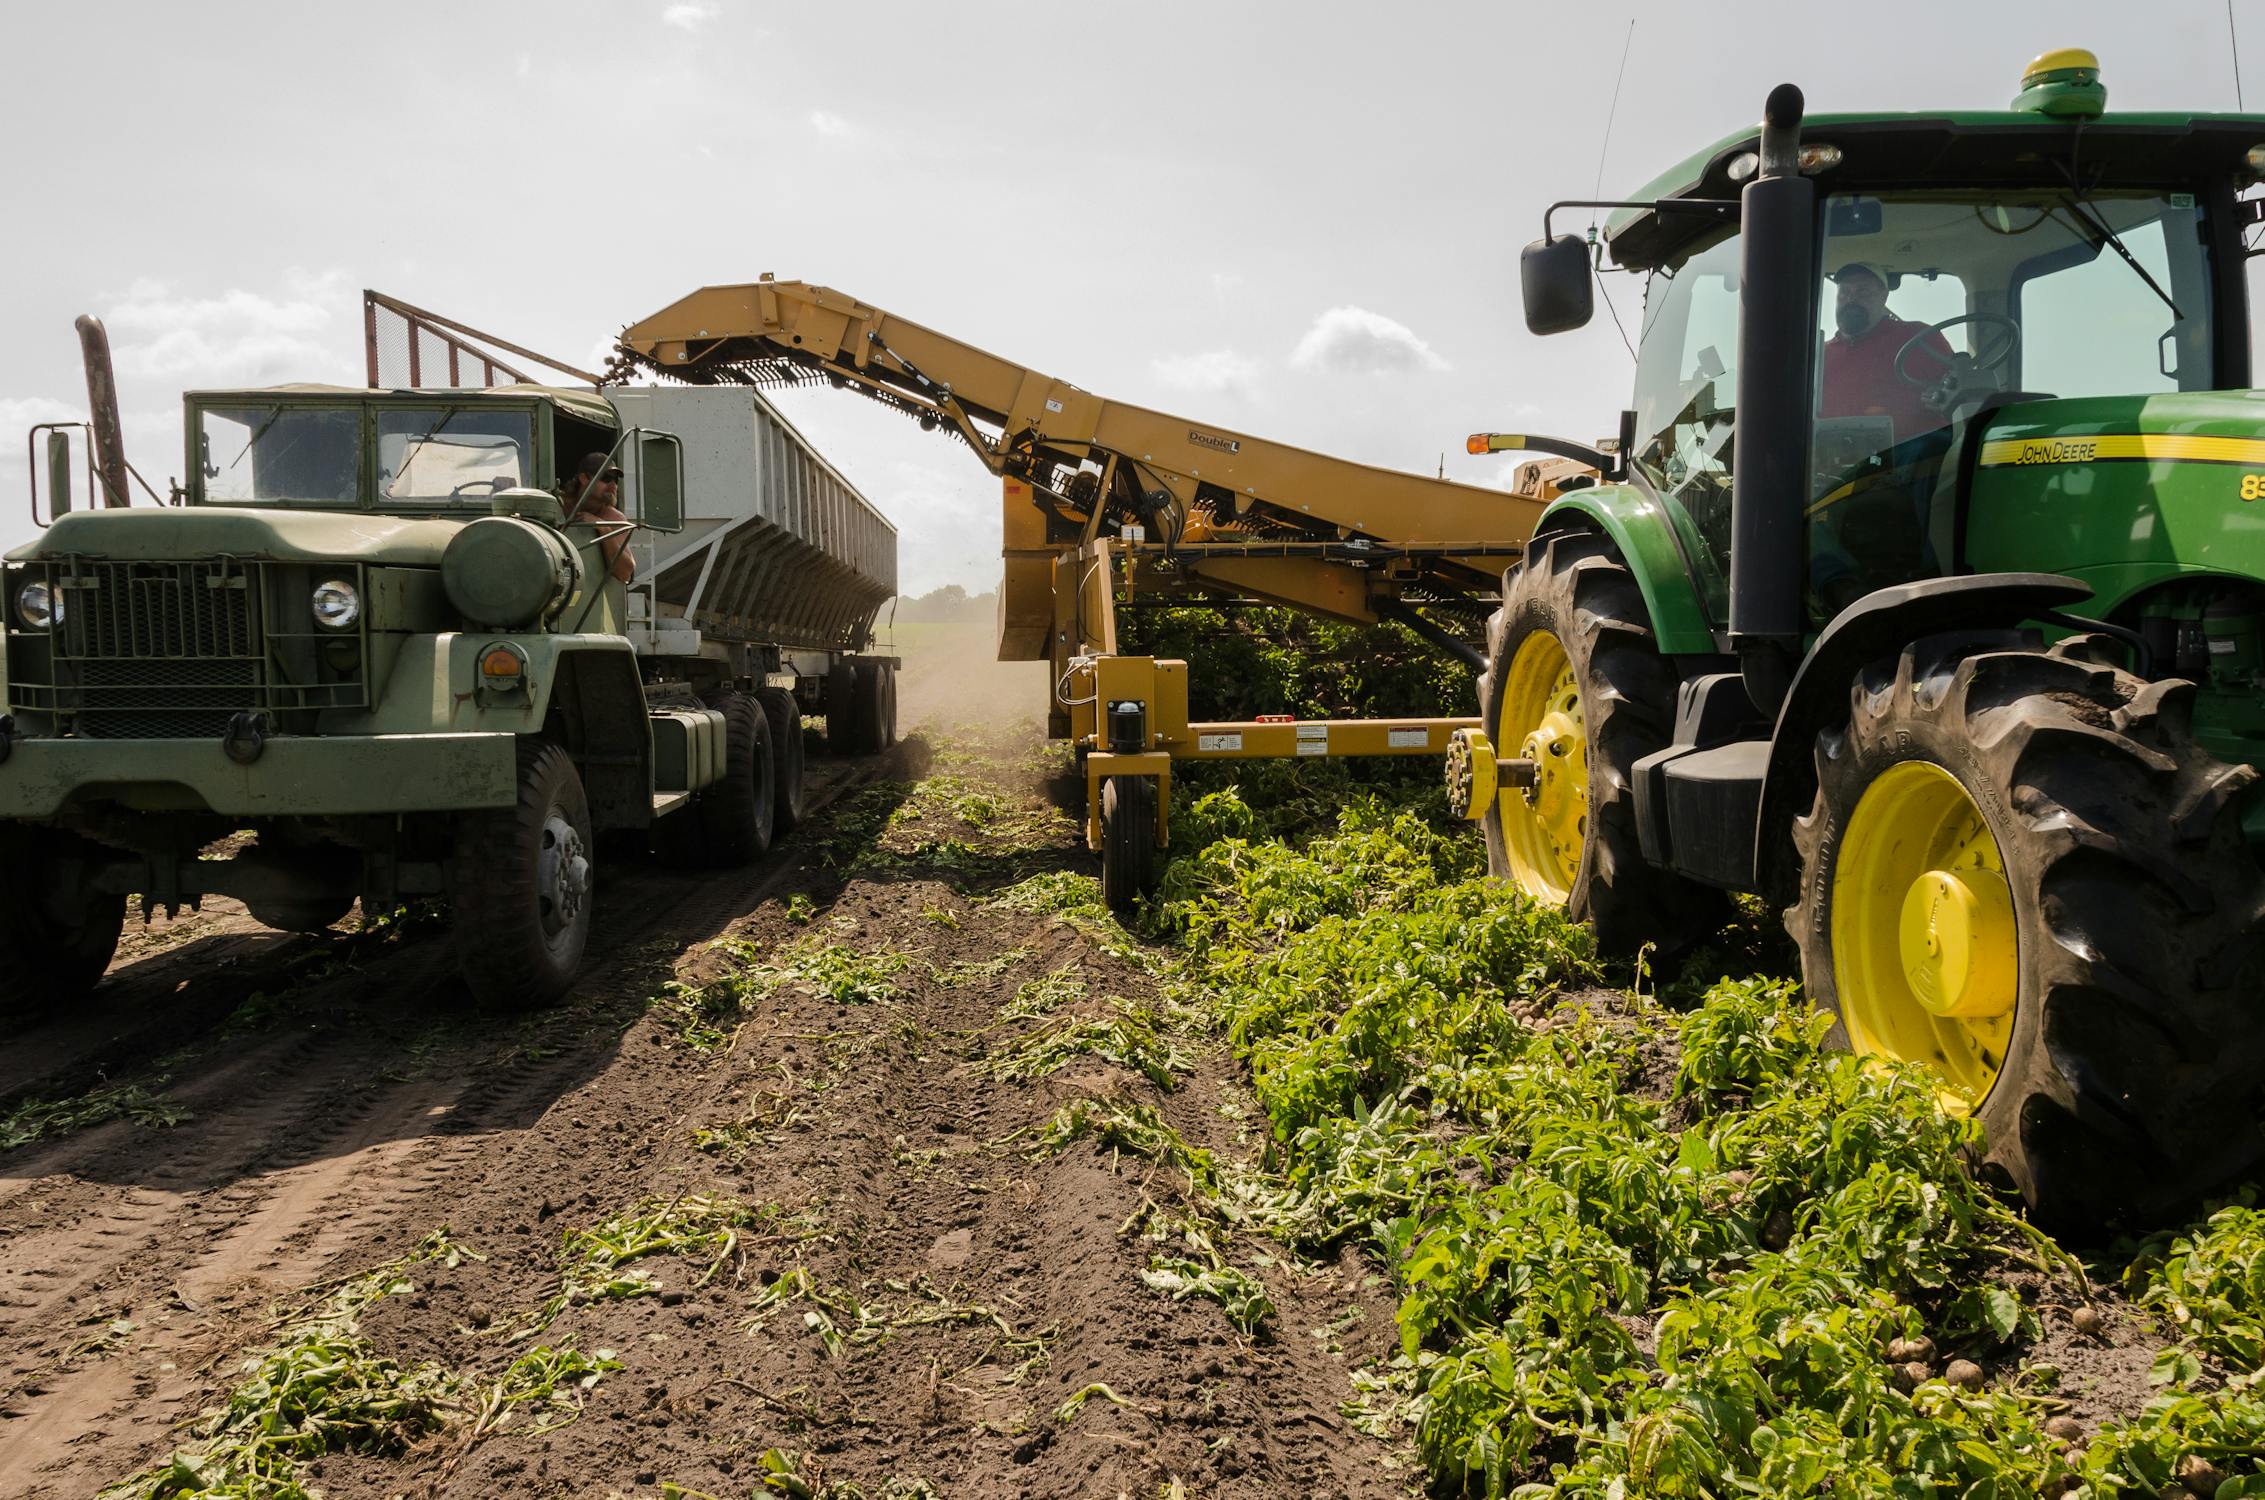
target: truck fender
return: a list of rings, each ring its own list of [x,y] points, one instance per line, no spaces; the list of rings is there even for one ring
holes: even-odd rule
[[[550,671],[538,673],[539,690],[546,693],[539,720],[546,736],[565,746],[583,780],[594,829],[647,828],[652,819],[651,731],[637,659],[625,642],[602,640],[582,644],[560,639]]]
[[[2090,598],[2090,586],[2066,576],[2038,573],[1994,573],[1927,579],[1880,589],[1855,601],[1829,623],[1797,670],[1775,723],[1757,816],[1753,867],[1759,892],[1773,901],[1789,902],[1797,893],[1801,871],[1792,836],[1793,821],[1809,812],[1816,794],[1815,743],[1818,732],[1847,713],[1850,686],[1859,670],[1913,640],[1953,630],[2004,630]]]
[[[1612,542],[1634,575],[1648,612],[1660,652],[1667,655],[1714,654],[1719,648],[1672,524],[1660,502],[1633,485],[1606,485],[1569,492],[1549,505],[1535,531],[1536,542],[1552,532],[1586,528],[1603,532]]]

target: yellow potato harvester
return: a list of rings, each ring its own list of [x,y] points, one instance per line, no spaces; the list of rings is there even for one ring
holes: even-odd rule
[[[1463,719],[1189,722],[1187,663],[1119,653],[1116,608],[1136,593],[1278,604],[1353,623],[1396,620],[1442,651],[1479,666],[1474,637],[1555,488],[1534,468],[1520,494],[1363,465],[1103,398],[818,285],[765,278],[754,283],[703,288],[623,331],[610,379],[645,372],[692,383],[825,384],[851,389],[962,439],[1001,481],[1004,570],[999,609],[998,658],[1051,663],[1050,733],[1084,751],[1088,843],[1103,854],[1105,894],[1125,906],[1150,880],[1155,849],[1168,840],[1171,772],[1175,760],[1443,754]],[[1474,451],[1515,447],[1555,453],[1578,469],[1610,466],[1602,452],[1543,438],[1473,440]]]

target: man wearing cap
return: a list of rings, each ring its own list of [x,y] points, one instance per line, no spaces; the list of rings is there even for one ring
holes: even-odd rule
[[[632,579],[636,566],[629,550],[631,528],[627,517],[617,508],[618,483],[624,472],[618,465],[611,465],[605,452],[586,453],[561,490],[568,523],[581,520],[616,528],[601,531],[599,546],[612,576],[626,583]]]
[[[1904,378],[1896,369],[1899,354],[1916,336],[1921,344],[1901,361],[1912,378],[1925,382],[1942,374],[1953,351],[1946,340],[1928,324],[1900,319],[1886,308],[1891,285],[1887,271],[1871,263],[1851,262],[1835,273],[1837,334],[1823,346],[1821,417],[1886,416],[1893,421],[1896,441],[1948,425],[1948,414],[1928,408],[1921,399],[1923,388]]]

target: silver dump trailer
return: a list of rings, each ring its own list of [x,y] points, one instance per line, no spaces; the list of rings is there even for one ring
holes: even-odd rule
[[[874,754],[896,740],[896,658],[870,652],[875,617],[897,590],[896,529],[760,393],[748,387],[616,387],[603,392],[626,430],[673,435],[681,453],[682,530],[638,532],[634,547],[639,567],[629,600],[628,633],[641,656],[660,660],[693,658],[723,663],[728,676],[792,693],[801,713],[825,716],[829,746],[843,753]],[[656,451],[638,443],[638,456]]]

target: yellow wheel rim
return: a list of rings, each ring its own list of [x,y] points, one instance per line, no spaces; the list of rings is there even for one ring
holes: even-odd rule
[[[1536,631],[1520,645],[1509,666],[1501,696],[1494,743],[1500,756],[1533,760],[1537,772],[1530,788],[1499,783],[1496,800],[1513,879],[1530,896],[1560,906],[1568,901],[1580,867],[1590,804],[1583,705],[1576,677],[1563,646],[1552,634]]]
[[[1841,1016],[1855,1051],[1928,1065],[1941,1077],[1944,1108],[1962,1114],[1981,1104],[1998,1079],[2010,1040],[2020,977],[2014,911],[1999,846],[1970,795],[1946,770],[1926,762],[1896,764],[1866,788],[1847,824],[1833,876],[1831,949]]]

